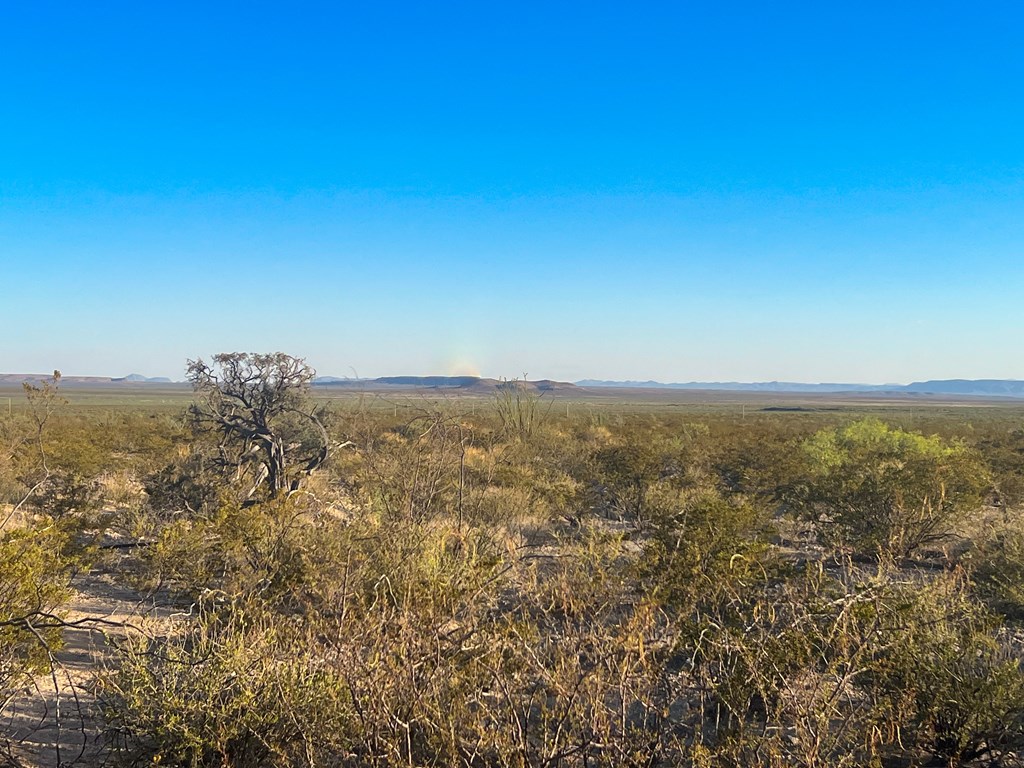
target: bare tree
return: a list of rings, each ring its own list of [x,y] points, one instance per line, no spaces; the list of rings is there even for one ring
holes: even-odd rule
[[[196,427],[220,433],[219,462],[240,482],[246,478],[250,484],[245,498],[251,499],[261,488],[270,499],[285,491],[297,491],[303,479],[325,462],[329,452],[329,438],[320,412],[310,400],[308,391],[316,372],[304,360],[281,353],[262,354],[237,352],[216,354],[210,366],[201,359],[188,361],[188,378],[198,396],[190,409]]]

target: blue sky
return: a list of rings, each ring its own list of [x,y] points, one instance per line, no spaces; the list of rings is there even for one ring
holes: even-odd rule
[[[466,373],[577,379],[892,381],[946,377],[1024,377],[1024,48],[1018,43],[1024,9],[1019,3],[205,3],[33,3],[0,7],[0,266],[6,285],[0,371],[182,376],[185,359],[229,350],[282,351],[305,356],[324,374]]]

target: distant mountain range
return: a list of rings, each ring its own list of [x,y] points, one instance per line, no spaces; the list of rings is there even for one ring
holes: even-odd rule
[[[133,382],[156,383],[172,383],[171,379],[167,377],[147,377],[134,373],[121,378],[116,378],[112,379],[112,382]]]
[[[325,376],[314,379],[313,383],[314,387],[358,389],[416,389],[457,390],[463,392],[478,392],[485,393],[497,391],[504,387],[511,386],[513,382],[497,379],[472,376],[396,376],[367,379],[358,379]],[[579,389],[574,384],[549,380],[521,382],[530,390],[537,392],[550,392]]]
[[[1024,381],[1015,380],[982,379],[976,380],[950,379],[915,382],[906,385],[896,384],[814,383],[784,382],[703,382],[665,383],[653,381],[622,381],[582,380],[575,383],[582,387],[636,388],[762,392],[825,393],[860,392],[933,394],[972,396],[1024,397]]]
[[[61,384],[109,384],[132,383],[158,383],[162,384],[175,383],[168,377],[146,377],[135,373],[122,377],[82,376],[64,375],[61,379]],[[0,374],[0,383],[9,383],[36,382],[49,379],[51,374]]]
[[[545,380],[523,382],[532,391],[540,393],[558,392],[571,393],[589,389],[638,389],[693,390],[778,393],[855,393],[887,395],[937,395],[1024,398],[1024,381],[995,379],[956,379],[923,381],[905,384],[810,383],[773,381],[765,382],[702,382],[666,383],[654,381],[617,381],[586,379],[573,383]],[[320,376],[313,380],[313,387],[355,390],[433,390],[472,393],[492,393],[512,384],[507,380],[472,376],[392,376],[367,379]],[[70,386],[141,386],[152,384],[187,386],[185,382],[175,382],[166,377],[146,377],[139,374],[131,374],[121,377],[63,376],[60,384]],[[47,374],[0,374],[0,385],[47,379]]]
[[[581,389],[614,388],[671,389],[780,393],[856,393],[921,394],[1024,398],[1024,381],[988,379],[974,380],[961,379],[921,381],[905,385],[898,384],[814,383],[788,382],[705,382],[665,383],[653,381],[612,381],[587,379],[573,383],[544,380],[525,383],[532,389],[542,392],[570,392]],[[473,391],[494,391],[509,383],[502,380],[469,376],[400,376],[369,379],[349,379],[325,376],[314,380],[314,387],[341,387],[357,389],[393,388],[398,389],[421,388]]]

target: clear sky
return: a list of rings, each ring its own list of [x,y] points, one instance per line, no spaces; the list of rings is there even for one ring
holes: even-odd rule
[[[185,359],[225,351],[282,351],[304,356],[324,375],[471,373],[564,379],[759,380],[898,382],[929,378],[1024,378],[1024,9],[1020,2],[483,2],[240,3],[33,2],[0,5],[0,274],[4,284],[0,372],[182,376]]]

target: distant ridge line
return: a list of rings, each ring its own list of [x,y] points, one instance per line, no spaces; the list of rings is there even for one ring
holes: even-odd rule
[[[582,387],[673,389],[763,392],[824,393],[862,392],[971,395],[978,396],[1024,398],[1024,381],[1009,379],[952,379],[919,381],[904,385],[900,384],[812,383],[770,381],[766,382],[703,382],[665,383],[653,381],[610,381],[589,379],[574,382]]]
[[[146,377],[139,374],[131,374],[123,377],[62,375],[61,385],[74,384],[174,384],[185,382],[175,382],[167,377]],[[0,374],[0,383],[21,383],[25,382],[32,383],[52,379],[52,373],[25,374],[21,373],[10,373],[8,374]]]
[[[313,386],[318,388],[331,387],[355,389],[377,388],[455,390],[466,392],[491,392],[514,386],[522,386],[530,390],[539,392],[570,391],[580,389],[576,384],[545,379],[539,380],[508,380],[471,376],[390,376],[366,379],[360,378],[341,378],[329,376],[317,377],[313,382]]]
[[[543,379],[517,382],[521,386],[536,392],[582,392],[588,389],[640,389],[721,391],[765,393],[877,394],[948,395],[1011,398],[1024,398],[1024,380],[1008,379],[950,379],[918,381],[907,384],[873,384],[830,382],[815,383],[776,381],[752,382],[702,382],[698,381],[666,383],[655,381],[585,379],[573,383]],[[456,376],[430,375],[426,376],[389,376],[373,378],[345,378],[320,375],[311,382],[315,388],[400,390],[413,389],[447,390],[474,393],[492,393],[513,385],[516,381],[468,375]],[[188,382],[174,381],[166,377],[145,377],[136,373],[121,377],[85,376],[64,375],[61,385],[141,386],[156,385],[187,387]],[[19,384],[23,382],[37,382],[48,379],[52,374],[11,374],[0,374],[0,384]]]

